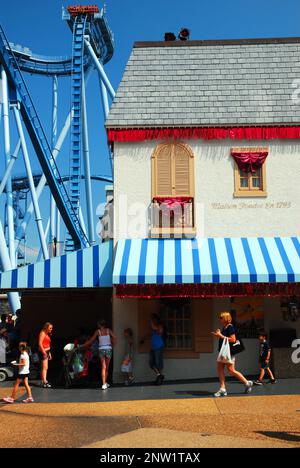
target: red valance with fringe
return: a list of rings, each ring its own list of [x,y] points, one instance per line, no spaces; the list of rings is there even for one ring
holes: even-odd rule
[[[268,156],[268,152],[232,152],[231,155],[235,160],[240,170],[246,173],[255,173],[259,169],[260,169],[263,164]]]
[[[231,127],[226,128],[216,127],[198,127],[176,128],[137,128],[125,129],[121,128],[115,129],[111,128],[107,129],[108,141],[111,143],[116,141],[121,142],[128,142],[152,140],[183,139],[202,139],[207,140],[230,139],[239,140],[244,139],[248,140],[275,139],[300,139],[300,126],[278,127]]]
[[[123,299],[128,298],[147,298],[149,299],[167,297],[173,298],[180,297],[270,297],[287,297],[300,295],[300,283],[231,283],[225,284],[220,283],[198,284],[138,284],[116,285],[116,296]]]

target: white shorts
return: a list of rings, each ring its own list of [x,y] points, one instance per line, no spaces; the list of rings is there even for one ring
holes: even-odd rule
[[[132,364],[132,360],[131,360],[127,363],[126,364],[127,357],[125,357],[122,363],[121,368],[121,372],[126,373],[132,373],[133,368]]]

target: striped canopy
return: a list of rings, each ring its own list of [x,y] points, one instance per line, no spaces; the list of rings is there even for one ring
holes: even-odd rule
[[[112,272],[113,250],[112,242],[105,243],[57,257],[44,261],[22,267],[6,272],[0,273],[0,289],[5,291],[14,290],[56,288],[81,288],[112,287]]]
[[[222,283],[287,283],[300,281],[300,237],[284,237],[266,238],[260,237],[258,238],[207,238],[185,239],[127,239],[118,241],[113,273],[113,285],[146,284]]]

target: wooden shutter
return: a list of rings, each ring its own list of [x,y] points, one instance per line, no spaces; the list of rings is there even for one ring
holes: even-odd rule
[[[194,160],[192,151],[185,145],[181,143],[171,143],[167,144],[163,144],[158,146],[152,157],[152,196],[154,197],[189,196],[194,197]]]
[[[201,353],[212,353],[214,350],[214,339],[211,333],[213,330],[213,299],[193,299],[192,302],[193,324],[194,330],[194,351]]]
[[[157,155],[156,160],[156,169],[155,173],[156,183],[156,196],[172,196],[172,145],[168,144],[161,147]]]
[[[139,344],[138,349],[139,353],[149,353],[151,345],[150,338],[151,331],[150,324],[150,318],[152,313],[158,313],[159,309],[159,301],[154,299],[139,299],[138,312],[138,342]],[[140,341],[145,335],[149,335],[147,339],[143,340],[145,341],[141,345]]]
[[[175,185],[174,192],[174,196],[187,196],[191,195],[190,170],[191,161],[191,157],[189,153],[184,146],[180,145],[175,145],[174,152],[174,182],[175,180],[174,187]]]

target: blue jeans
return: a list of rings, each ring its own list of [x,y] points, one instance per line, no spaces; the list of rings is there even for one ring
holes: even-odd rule
[[[159,349],[152,350],[150,351],[149,360],[149,365],[151,369],[163,369],[163,348],[159,348]]]

